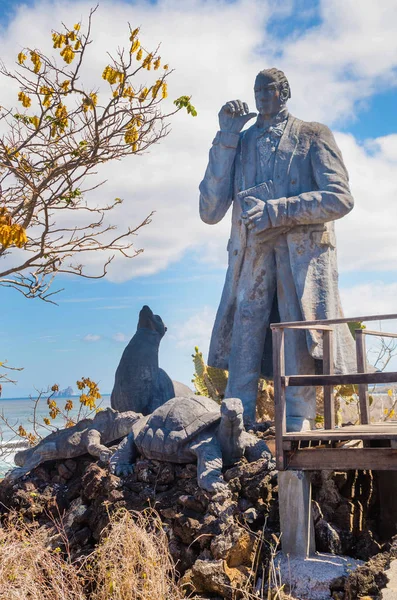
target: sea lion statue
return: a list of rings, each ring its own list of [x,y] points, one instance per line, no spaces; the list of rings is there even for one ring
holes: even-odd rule
[[[172,380],[164,370],[159,367],[158,355],[160,342],[167,330],[160,316],[153,313],[149,306],[145,305],[140,311],[137,331],[125,349],[115,375],[115,381],[111,397],[111,407],[121,412],[130,410],[147,415],[176,395],[180,396],[191,395],[193,391],[182,383]]]

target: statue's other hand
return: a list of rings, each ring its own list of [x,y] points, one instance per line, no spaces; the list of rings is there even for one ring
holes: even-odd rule
[[[249,113],[249,109],[247,104],[239,100],[233,100],[226,103],[221,109],[218,116],[221,131],[236,133],[239,133],[249,120],[256,116],[256,113]]]
[[[243,200],[246,207],[241,216],[248,230],[254,230],[254,233],[260,233],[270,228],[271,228],[271,223],[266,206],[264,201],[252,196],[248,196]]]

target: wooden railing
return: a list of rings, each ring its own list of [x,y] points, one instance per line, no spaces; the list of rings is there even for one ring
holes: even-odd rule
[[[373,335],[387,337],[397,337],[396,333],[359,329],[355,330],[357,373],[347,374],[334,374],[333,325],[355,322],[379,321],[397,319],[397,314],[387,314],[314,321],[290,322],[271,324],[273,339],[273,356],[275,411],[276,453],[277,468],[282,471],[289,467],[286,454],[291,448],[290,443],[306,440],[316,439],[316,431],[296,433],[294,437],[286,431],[286,387],[291,386],[322,386],[324,390],[324,422],[323,439],[339,439],[335,429],[335,416],[334,385],[358,384],[358,390],[361,426],[355,431],[350,428],[348,439],[371,439],[368,393],[368,384],[381,384],[397,382],[397,372],[367,372],[365,335]],[[296,374],[297,375],[285,375],[284,334],[285,329],[314,330],[322,332],[323,338],[323,375],[318,375]],[[382,439],[397,440],[397,423],[394,427],[388,427],[379,435]],[[397,450],[394,450],[396,460],[393,468],[397,468]],[[305,454],[306,465],[312,464]],[[390,447],[395,448],[394,440]],[[299,461],[295,461],[295,465],[299,465]],[[370,468],[357,466],[354,468]]]

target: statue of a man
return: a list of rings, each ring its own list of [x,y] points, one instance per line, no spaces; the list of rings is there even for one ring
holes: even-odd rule
[[[343,316],[339,295],[334,221],[351,212],[353,202],[348,183],[348,175],[339,149],[330,130],[323,124],[302,121],[289,114],[286,105],[291,95],[289,83],[283,72],[273,68],[259,72],[256,78],[254,91],[258,114],[255,124],[242,132],[244,125],[257,114],[250,113],[247,104],[238,100],[227,102],[219,113],[220,130],[214,139],[205,176],[200,186],[200,217],[207,224],[215,224],[224,217],[229,207],[233,204],[231,233],[228,245],[229,264],[222,296],[212,334],[208,361],[209,365],[230,370],[226,396],[242,398],[247,423],[254,421],[258,380],[261,374],[266,378],[272,375],[271,335],[269,324],[273,322],[338,318]],[[312,374],[321,370],[322,350],[321,334],[287,329],[285,343],[286,374]],[[287,388],[287,429],[297,431],[311,427],[315,416],[315,388]],[[334,330],[335,372],[355,371],[354,344],[347,325],[338,325]]]

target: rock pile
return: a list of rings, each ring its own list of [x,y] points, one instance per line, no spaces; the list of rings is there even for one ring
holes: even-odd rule
[[[265,537],[272,544],[271,533],[278,530],[277,485],[277,473],[266,469],[266,459],[251,464],[243,463],[226,471],[225,478],[229,482],[230,493],[211,496],[198,487],[196,465],[177,465],[148,460],[138,460],[133,474],[122,480],[86,456],[79,459],[47,463],[37,468],[23,480],[14,484],[3,481],[0,485],[0,499],[4,519],[9,509],[15,509],[27,521],[35,519],[41,526],[48,528],[49,546],[63,548],[66,534],[73,559],[91,552],[108,522],[110,513],[122,507],[135,512],[151,506],[160,514],[169,538],[169,548],[185,588],[209,595],[216,594],[223,598],[231,598],[233,589],[252,583],[251,571],[255,557],[261,549],[259,541],[263,526],[267,524]],[[267,545],[261,542],[262,550],[261,564],[266,563]],[[60,521],[63,531],[59,531]]]
[[[313,472],[313,510],[315,526],[316,545],[317,551],[353,557],[365,561],[383,549],[380,540],[379,523],[380,503],[382,499],[379,494],[377,483],[377,474],[370,471],[351,471],[335,473],[327,471]]]
[[[397,535],[387,545],[389,551],[378,553],[364,565],[358,568],[355,572],[350,574],[344,585],[344,593],[339,597],[345,600],[355,600],[358,598],[364,598],[384,600],[397,597],[394,589],[389,595],[385,589],[388,584],[390,576],[388,573],[390,566],[397,557]]]
[[[17,511],[25,521],[35,521],[48,532],[48,543],[51,548],[64,548],[66,539],[73,559],[89,554],[99,540],[112,512],[122,507],[134,512],[153,507],[158,512],[168,536],[170,550],[183,586],[189,592],[194,590],[205,597],[232,598],[236,588],[253,590],[267,580],[267,567],[277,544],[279,533],[277,494],[277,471],[268,471],[265,459],[250,463],[242,462],[223,473],[231,492],[212,496],[198,487],[196,465],[180,465],[143,459],[137,461],[133,474],[122,479],[110,473],[107,468],[86,455],[77,459],[48,462],[38,467],[22,480],[14,483],[5,480],[0,483],[0,517],[5,521],[10,510]],[[380,543],[376,525],[379,503],[374,474],[353,472],[334,474],[319,471],[313,475],[313,501],[317,547],[319,551],[345,555],[366,560],[374,557],[343,581],[335,581],[331,588],[334,598],[348,600],[367,595],[376,599],[388,581],[383,572],[397,555],[394,545]]]

